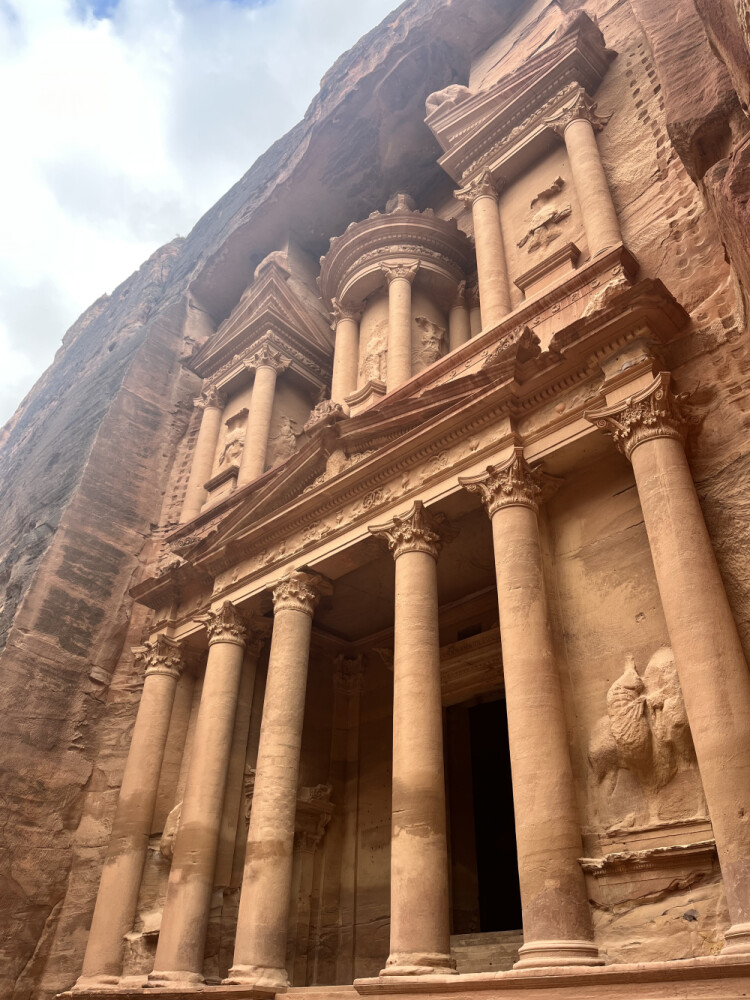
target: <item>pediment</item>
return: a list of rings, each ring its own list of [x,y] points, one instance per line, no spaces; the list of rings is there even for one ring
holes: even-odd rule
[[[539,152],[544,144],[554,142],[552,133],[544,124],[543,119],[554,114],[558,106],[564,104],[572,88],[583,87],[590,95],[596,91],[615,53],[607,49],[601,31],[588,15],[580,13],[569,21],[564,31],[554,37],[549,44],[490,88],[457,101],[446,101],[428,115],[426,122],[446,153],[439,161],[453,179],[462,184],[481,166],[497,159],[502,159],[502,172],[506,179],[519,170]],[[530,144],[524,156],[507,156],[508,150],[518,150]]]
[[[288,272],[276,262],[270,262],[246,290],[235,308],[213,336],[192,357],[189,367],[204,378],[212,377],[237,354],[248,349],[270,329],[283,339],[288,337],[304,350],[307,346],[315,360],[329,361],[333,352],[333,339],[324,305],[307,289],[293,287]]]

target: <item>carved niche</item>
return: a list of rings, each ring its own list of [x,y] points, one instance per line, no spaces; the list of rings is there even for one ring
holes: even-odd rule
[[[639,673],[633,656],[628,656],[622,673],[608,690],[606,701],[606,711],[593,728],[589,743],[588,758],[597,795],[600,823],[624,829],[646,825],[662,825],[684,816],[705,816],[705,807],[689,725],[671,647],[661,647],[651,657],[643,672]]]

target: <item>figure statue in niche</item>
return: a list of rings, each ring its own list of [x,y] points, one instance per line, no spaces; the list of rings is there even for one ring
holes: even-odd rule
[[[695,753],[671,647],[662,647],[652,655],[642,675],[638,672],[634,657],[628,655],[622,675],[612,684],[607,694],[607,714],[594,726],[589,743],[588,758],[605,813],[617,812],[621,802],[633,803],[633,796],[618,787],[623,770],[633,775],[646,797],[646,815],[639,818],[642,822],[657,823],[665,817],[660,816],[660,805],[670,806],[661,792],[681,773],[689,772],[679,792],[683,805],[687,796],[693,810],[703,813],[705,809],[695,767]],[[631,809],[626,816],[612,817],[619,826],[631,826],[639,821],[638,809]]]
[[[227,429],[224,445],[219,461],[219,466],[227,465],[228,466],[239,464],[244,444],[245,436],[245,426],[239,426]]]
[[[360,372],[363,383],[370,381],[380,381],[385,382],[387,371],[387,323],[381,322],[374,327],[367,343],[364,357],[361,364]]]
[[[439,359],[442,354],[442,348],[446,329],[439,326],[424,316],[417,316],[414,322],[420,331],[420,347],[414,360],[416,369],[427,367]]]
[[[268,450],[268,467],[273,467],[283,462],[297,451],[297,439],[303,433],[296,421],[285,415],[279,418],[275,432],[270,434]]]

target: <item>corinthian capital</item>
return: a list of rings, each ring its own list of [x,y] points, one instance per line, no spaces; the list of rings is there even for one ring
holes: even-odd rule
[[[247,628],[245,619],[230,601],[225,601],[218,611],[212,611],[195,617],[195,621],[204,624],[208,633],[209,645],[219,642],[233,643],[244,646],[246,639]]]
[[[332,309],[334,317],[334,327],[342,320],[350,320],[355,322],[359,322],[362,316],[362,309],[361,305],[357,306],[343,304],[337,299],[333,299],[332,304]]]
[[[468,491],[479,495],[490,517],[504,507],[523,506],[537,512],[541,501],[552,492],[559,483],[558,479],[530,467],[523,455],[523,447],[516,446],[510,458],[500,466],[488,466],[485,473],[475,477],[459,477],[460,484]]]
[[[471,205],[481,197],[490,197],[497,201],[504,181],[494,178],[489,168],[484,168],[472,181],[462,188],[454,191],[454,197],[458,200]]]
[[[284,371],[291,363],[291,359],[285,356],[278,350],[268,343],[263,343],[258,350],[244,360],[245,369],[255,371],[262,367],[268,367],[273,369],[278,373]]]
[[[397,264],[391,265],[380,262],[380,269],[385,275],[389,285],[394,280],[398,278],[406,279],[411,284],[413,283],[420,266],[418,261],[411,264]]]
[[[203,409],[209,407],[222,408],[224,404],[222,395],[218,388],[213,383],[207,383],[203,388],[200,396],[193,400],[196,408]]]
[[[184,666],[183,648],[181,644],[169,638],[163,634],[159,634],[154,641],[146,642],[141,646],[132,648],[136,662],[143,665],[147,677],[153,675],[162,675],[178,679]]]
[[[597,104],[589,97],[584,88],[579,88],[576,92],[572,102],[556,115],[544,121],[551,128],[559,135],[563,137],[566,127],[574,121],[583,120],[588,121],[596,132],[601,131],[612,115],[602,117],[596,114]]]
[[[300,611],[312,617],[320,597],[332,593],[332,588],[329,582],[319,575],[300,571],[293,571],[278,582],[274,587],[272,592],[275,615],[284,610],[291,610]]]
[[[684,406],[688,394],[674,394],[671,389],[671,373],[661,372],[650,385],[613,406],[586,411],[583,416],[601,430],[610,435],[618,450],[630,459],[633,451],[640,443],[657,438],[674,438],[684,443],[690,425],[696,419],[687,413]]]
[[[368,529],[372,534],[385,540],[395,559],[407,552],[425,552],[437,559],[443,544],[455,537],[455,531],[449,524],[444,514],[434,515],[428,512],[421,501],[416,501],[408,514],[401,517],[397,516],[385,524],[370,526]]]

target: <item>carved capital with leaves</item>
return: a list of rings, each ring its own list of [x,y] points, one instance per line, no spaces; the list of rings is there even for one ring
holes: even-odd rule
[[[375,536],[385,540],[395,559],[408,552],[425,552],[436,559],[444,543],[451,540],[456,533],[443,514],[432,514],[426,510],[421,501],[415,501],[414,505],[407,515],[395,517],[385,524],[371,526],[367,529]]]
[[[538,512],[540,503],[550,495],[559,484],[560,480],[530,466],[523,455],[523,447],[516,446],[510,458],[501,465],[487,467],[486,473],[473,477],[460,477],[459,482],[467,491],[479,495],[490,517],[505,507],[522,506]]]
[[[572,122],[583,120],[588,121],[595,132],[601,131],[612,116],[601,116],[596,113],[597,105],[588,95],[584,88],[579,88],[572,101],[556,115],[545,120],[545,124],[549,126],[554,132],[562,137],[566,129]]]
[[[321,596],[329,595],[332,591],[331,584],[319,575],[302,571],[293,571],[274,585],[272,592],[275,614],[288,610],[300,611],[312,617]]]
[[[292,360],[284,355],[270,343],[266,342],[261,345],[258,350],[253,353],[244,360],[244,365],[247,370],[252,371],[256,371],[262,367],[271,368],[278,374],[288,368]]]
[[[458,200],[471,206],[480,198],[489,197],[497,201],[504,185],[502,179],[494,178],[490,169],[485,167],[476,177],[463,188],[454,191],[454,197]]]
[[[390,285],[393,280],[398,279],[406,279],[411,285],[415,279],[420,266],[418,261],[411,264],[395,264],[391,265],[380,262],[380,268],[386,278],[388,284]]]
[[[659,438],[672,438],[684,443],[690,426],[698,421],[686,411],[685,403],[688,397],[686,393],[676,394],[671,389],[671,373],[661,372],[650,385],[613,406],[586,411],[583,415],[599,429],[610,435],[618,450],[630,459],[635,448],[643,442]]]
[[[362,309],[361,305],[357,306],[342,304],[339,300],[334,298],[332,304],[332,308],[334,319],[333,327],[336,327],[341,320],[349,320],[357,323],[361,320],[362,314]]]
[[[247,624],[245,618],[230,601],[225,601],[218,611],[212,611],[196,616],[195,621],[204,624],[208,635],[209,645],[219,642],[233,643],[244,646],[247,638]]]
[[[146,677],[157,675],[167,676],[175,680],[179,678],[184,666],[184,657],[182,644],[171,639],[164,634],[160,634],[152,641],[145,642],[142,646],[134,647],[133,651],[136,662],[143,665]]]
[[[224,400],[222,394],[215,384],[211,383],[207,383],[203,388],[200,396],[193,400],[195,407],[203,410],[208,407],[212,407],[220,409],[224,407]]]

